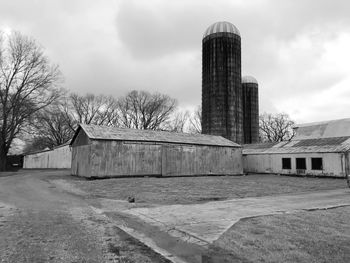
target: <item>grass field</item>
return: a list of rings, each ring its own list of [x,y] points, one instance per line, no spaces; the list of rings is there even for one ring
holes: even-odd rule
[[[350,226],[349,222],[350,214],[350,207],[341,207],[332,209],[324,210],[301,212],[291,214],[264,216],[242,220],[232,227],[212,245],[211,250],[216,252],[218,247],[227,253],[226,259],[232,258],[228,255],[233,254],[237,262],[326,262],[350,262]]]
[[[119,178],[99,180],[90,180],[80,179],[71,181],[74,186],[84,191],[92,196],[115,199],[125,200],[130,196],[135,197],[136,203],[167,204],[185,204],[198,203],[216,200],[222,200],[235,198],[256,197],[270,195],[275,195],[306,192],[309,191],[333,189],[346,188],[346,179],[316,178],[282,176],[267,174],[255,174],[257,175],[239,176],[219,176],[193,177],[143,178]]]

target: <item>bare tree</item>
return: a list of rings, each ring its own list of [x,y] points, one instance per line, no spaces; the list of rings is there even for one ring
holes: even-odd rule
[[[163,129],[163,127],[169,120],[172,114],[176,108],[176,100],[169,97],[169,96],[157,93],[153,94],[145,91],[138,91],[134,90],[119,100],[119,108],[121,116],[121,125],[125,127],[139,129],[149,129],[156,130]]]
[[[35,136],[29,141],[27,141],[23,151],[25,155],[26,154],[49,149],[51,148],[49,147],[51,144],[47,137],[39,136]]]
[[[201,106],[198,106],[195,110],[190,116],[189,121],[189,129],[190,133],[201,133],[202,129],[201,122],[202,109]]]
[[[34,121],[32,122],[32,126],[34,127],[36,135],[42,139],[43,143],[41,144],[43,148],[52,148],[63,144],[68,142],[73,136],[76,125],[74,120],[71,115],[67,114],[65,107],[60,103],[48,107],[42,110],[38,111],[35,115]],[[35,150],[40,150],[39,148]]]
[[[265,113],[261,115],[260,114],[259,118],[260,140],[264,142],[278,142],[291,139],[294,135],[294,131],[291,127],[294,125],[294,121],[292,121],[286,113],[270,114]]]
[[[35,137],[27,147],[26,151],[36,151],[61,145],[69,141],[72,137],[79,123],[113,126],[118,126],[119,114],[117,101],[113,97],[101,95],[97,96],[92,94],[80,95],[74,93],[66,96],[66,92],[60,100],[45,108],[37,112],[32,119],[31,124],[31,134]]]
[[[11,144],[13,140],[24,128],[28,120],[33,114],[49,105],[59,97],[59,93],[56,85],[61,76],[57,66],[52,66],[49,62],[48,58],[43,54],[43,50],[34,40],[19,33],[15,32],[6,37],[2,37],[0,41],[0,137],[0,171],[6,169],[6,157]]]
[[[92,94],[87,94],[83,96],[74,93],[69,96],[69,106],[68,108],[72,117],[76,123],[93,124],[98,125],[119,126],[119,114],[118,103],[116,99],[111,96],[107,96],[103,95],[96,96]]]
[[[172,114],[172,116],[168,122],[164,125],[164,130],[170,131],[173,132],[186,132],[187,130],[187,124],[189,117],[189,112],[187,111],[177,111],[176,113]]]

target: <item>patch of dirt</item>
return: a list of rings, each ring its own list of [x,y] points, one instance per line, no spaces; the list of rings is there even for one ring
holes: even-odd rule
[[[5,218],[14,214],[16,211],[17,210],[16,207],[13,206],[2,202],[0,202],[0,216],[1,218]]]
[[[87,193],[79,188],[74,186],[72,183],[64,179],[56,179],[54,180],[50,180],[49,182],[57,187],[58,187],[71,194],[84,196],[88,194]]]

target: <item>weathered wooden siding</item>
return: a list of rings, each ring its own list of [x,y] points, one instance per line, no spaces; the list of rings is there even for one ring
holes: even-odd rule
[[[67,146],[60,147],[53,150],[28,155],[24,156],[23,168],[32,169],[67,169],[71,168],[71,159],[72,161],[71,150],[68,144]]]
[[[87,177],[106,177],[129,176],[144,176],[148,175],[157,176],[173,176],[219,174],[242,174],[243,170],[241,152],[241,148],[204,146],[197,146],[166,144],[108,141],[96,140],[89,145],[73,147],[72,158],[72,174]]]
[[[72,147],[72,159],[71,172],[73,175],[77,175],[87,177],[91,177],[91,166],[90,168],[91,158],[90,154],[91,150],[91,145],[82,145],[84,146],[80,146]]]
[[[161,145],[141,143],[125,143],[114,141],[99,141],[95,141],[90,145],[74,147],[73,150],[72,173],[76,175],[88,177],[103,177],[124,176],[161,175]]]
[[[163,155],[165,167],[163,167],[163,176],[206,175],[213,174],[217,175],[228,174],[226,175],[242,174],[242,157],[240,148],[207,146],[169,145],[164,145],[163,150]]]
[[[298,154],[292,153],[294,154],[253,154],[243,155],[243,169],[245,173],[265,173],[288,174],[300,174],[305,175],[324,176],[345,177],[346,168],[345,155],[342,153],[302,153]],[[323,158],[323,170],[311,170],[311,158]],[[306,158],[306,169],[302,174],[300,170],[296,170],[296,158]],[[291,158],[291,169],[282,169],[282,158]]]

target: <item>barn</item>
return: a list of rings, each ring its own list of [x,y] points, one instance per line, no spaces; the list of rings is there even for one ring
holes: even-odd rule
[[[207,175],[238,175],[243,173],[241,146],[220,136],[180,133],[160,131],[141,130],[90,125],[81,124],[76,131],[70,144],[72,148],[72,163],[71,174],[91,178],[96,178],[134,176],[184,176]]]
[[[23,168],[28,169],[71,169],[71,150],[68,143],[67,144],[61,145],[49,150],[46,150],[35,152],[30,153],[24,156],[23,164]]]
[[[243,164],[245,173],[271,173],[282,174],[305,175],[335,177],[344,177],[350,173],[350,119],[343,119],[324,122],[304,124],[295,126],[296,135],[292,140],[275,143],[269,143],[244,145],[243,152]]]

